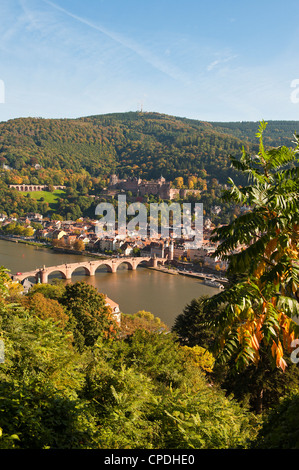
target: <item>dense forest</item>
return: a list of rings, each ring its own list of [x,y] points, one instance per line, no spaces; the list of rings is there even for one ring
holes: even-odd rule
[[[200,200],[205,206],[206,214],[216,224],[229,222],[235,214],[235,209],[224,204],[221,199],[223,187],[231,176],[237,184],[244,184],[246,180],[243,174],[230,165],[230,155],[237,157],[241,154],[243,146],[246,152],[256,152],[258,148],[256,133],[259,124],[252,122],[228,123],[210,123],[154,113],[130,112],[126,113],[92,116],[75,119],[20,118],[0,123],[0,192],[1,196],[0,213],[23,215],[27,212],[39,212],[45,215],[56,213],[63,217],[75,219],[83,215],[92,217],[94,213],[94,205],[89,196],[98,195],[109,182],[109,175],[114,172],[122,178],[139,177],[149,180],[162,175],[176,187],[183,187],[201,190]],[[290,145],[299,123],[292,121],[270,121],[264,138],[266,146]],[[54,204],[43,194],[39,199],[21,194],[14,190],[9,189],[8,184],[29,184],[66,185],[67,191],[58,195]],[[221,207],[221,215],[214,214],[211,208],[216,205]]]
[[[129,449],[224,448],[247,447],[250,440],[255,438],[259,420],[248,410],[243,409],[241,405],[225,397],[225,393],[217,387],[211,388],[207,376],[213,364],[213,357],[201,347],[191,348],[179,345],[175,338],[158,319],[143,311],[127,318],[123,316],[121,328],[113,322],[109,309],[105,307],[104,296],[91,286],[81,282],[65,286],[37,285],[27,296],[18,297],[5,273],[0,269],[0,281],[1,295],[0,318],[1,338],[5,345],[5,359],[0,368],[0,448],[29,449]]]
[[[267,127],[267,135],[264,136],[264,141],[265,145],[274,147],[283,145],[290,146],[291,141],[293,141],[293,135],[299,132],[299,121],[269,121]],[[215,122],[211,123],[214,129],[220,132],[235,136],[243,141],[250,142],[254,142],[256,137],[256,131],[258,124],[257,122]]]
[[[256,132],[258,123],[209,123],[153,113],[131,113],[92,116],[76,119],[58,119],[22,118],[0,123],[0,161],[19,171],[25,168],[30,169],[30,183],[37,181],[41,184],[45,179],[45,170],[52,168],[52,184],[62,184],[67,176],[84,171],[92,177],[109,177],[110,173],[116,171],[120,177],[137,176],[147,179],[159,177],[162,173],[167,180],[172,180],[179,176],[185,177],[194,174],[211,179],[216,178],[222,183],[227,183],[227,176],[232,176],[228,155],[238,155],[243,144],[247,152],[257,149]],[[273,146],[289,144],[298,127],[298,122],[269,122],[265,144]],[[37,164],[43,167],[35,172],[31,169]]]

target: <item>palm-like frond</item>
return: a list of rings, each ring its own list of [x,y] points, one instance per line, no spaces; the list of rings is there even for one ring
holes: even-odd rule
[[[239,188],[230,179],[231,189],[225,192],[225,200],[245,205],[250,208],[248,212],[240,216],[229,225],[220,227],[214,231],[211,240],[219,244],[212,256],[229,261],[229,272],[238,275],[241,280],[206,301],[205,308],[214,310],[221,305],[226,307],[213,320],[214,327],[219,331],[220,344],[219,357],[223,358],[236,354],[236,363],[245,365],[249,362],[258,360],[259,343],[262,339],[273,346],[272,351],[278,367],[285,367],[279,335],[283,333],[284,339],[286,335],[281,318],[288,322],[288,335],[299,334],[299,329],[291,319],[293,315],[298,315],[299,267],[298,255],[299,251],[299,181],[298,155],[299,147],[297,136],[297,149],[290,149],[284,146],[265,151],[263,143],[263,133],[267,124],[262,121],[257,136],[260,142],[259,153],[251,157],[243,150],[241,159],[231,158],[232,166],[248,175],[251,184],[245,187]],[[255,328],[258,333],[256,337]]]

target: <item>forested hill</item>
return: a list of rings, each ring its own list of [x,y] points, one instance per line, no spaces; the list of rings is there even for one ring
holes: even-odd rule
[[[156,178],[162,174],[167,179],[172,180],[177,177],[196,174],[204,178],[217,178],[220,183],[226,183],[228,176],[233,176],[228,157],[230,154],[239,155],[243,144],[247,151],[256,151],[258,142],[255,135],[258,129],[259,122],[221,123],[211,123],[155,113],[128,112],[124,113],[92,116],[73,119],[20,118],[0,123],[0,164],[5,163],[18,172],[27,171],[38,163],[46,171],[51,168],[66,174],[79,173],[85,170],[90,176],[99,178],[106,177],[112,172],[117,172],[120,177],[139,176],[146,179]],[[265,136],[265,143],[272,146],[291,145],[294,132],[299,130],[299,122],[289,121],[270,121]],[[35,178],[40,179],[38,173],[34,173]]]
[[[299,134],[299,121],[267,121],[268,123],[264,139],[264,143],[269,146],[280,146],[282,145],[291,146],[293,140],[294,134]],[[256,137],[255,136],[259,123],[255,122],[247,122],[243,121],[241,122],[215,122],[211,123],[214,129],[218,132],[232,135],[242,140],[242,141],[251,142],[255,141]]]

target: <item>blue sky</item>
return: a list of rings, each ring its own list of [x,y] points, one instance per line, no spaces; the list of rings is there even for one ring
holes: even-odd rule
[[[294,0],[252,0],[248,2],[232,0],[47,0],[0,0],[0,121],[19,117],[72,118],[104,113],[144,110],[209,121],[299,120],[299,3]]]

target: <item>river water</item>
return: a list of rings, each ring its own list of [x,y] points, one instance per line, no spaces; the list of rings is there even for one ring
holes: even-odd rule
[[[98,271],[94,277],[85,276],[82,270],[73,274],[72,281],[84,280],[118,303],[122,312],[132,314],[140,310],[149,311],[159,318],[171,328],[176,318],[190,301],[203,295],[211,296],[220,291],[205,285],[201,280],[181,275],[173,275],[140,267],[135,271],[128,271],[125,265],[121,265],[116,274]],[[23,244],[0,240],[0,264],[10,270],[12,274],[29,271],[44,266],[50,266],[81,261],[92,259],[86,256],[56,253],[46,249]]]

